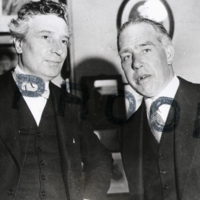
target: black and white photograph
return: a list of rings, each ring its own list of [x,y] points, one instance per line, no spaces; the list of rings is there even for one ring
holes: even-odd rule
[[[200,200],[200,69],[199,65],[200,53],[200,1],[195,0],[77,0],[0,0],[0,200]]]

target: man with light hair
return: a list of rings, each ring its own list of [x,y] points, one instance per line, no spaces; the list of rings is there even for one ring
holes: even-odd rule
[[[175,75],[172,66],[174,55],[174,49],[170,38],[164,27],[160,24],[145,18],[141,18],[131,20],[123,25],[119,30],[118,39],[119,54],[121,59],[121,64],[128,82],[132,88],[144,97],[141,105],[137,111],[129,118],[123,129],[121,149],[123,162],[131,196],[130,200],[178,200],[197,200],[200,196],[200,146],[199,142],[200,134],[199,127],[200,103],[200,85],[191,83]]]
[[[62,200],[103,199],[109,187],[111,176],[111,156],[107,149],[102,145],[94,133],[88,122],[80,118],[81,111],[80,106],[80,100],[76,97],[67,93],[64,86],[60,89],[51,82],[60,72],[67,54],[67,49],[69,42],[69,27],[67,19],[67,13],[65,7],[59,3],[51,1],[44,0],[37,2],[31,2],[24,5],[18,13],[18,18],[9,24],[10,32],[14,39],[14,44],[18,57],[18,66],[0,77],[0,125],[1,129],[0,134],[0,199],[28,200],[35,199]]]

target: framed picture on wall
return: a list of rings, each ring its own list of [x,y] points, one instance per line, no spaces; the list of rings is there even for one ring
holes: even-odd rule
[[[174,29],[174,21],[173,14],[170,7],[166,1],[164,0],[124,0],[121,5],[119,9],[117,20],[117,27],[119,28],[123,24],[129,20],[135,18],[140,17],[147,18],[162,24],[168,32],[171,38],[173,37]]]

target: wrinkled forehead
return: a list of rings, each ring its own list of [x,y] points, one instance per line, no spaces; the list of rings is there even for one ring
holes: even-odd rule
[[[29,24],[29,26],[35,23],[35,22],[39,24],[50,24],[55,23],[53,22],[56,21],[60,24],[61,24],[61,23],[66,25],[67,26],[68,26],[67,22],[61,17],[55,14],[51,13],[49,14],[39,14],[33,15],[29,17],[29,20],[24,20],[27,21]],[[52,19],[54,20],[55,21],[52,21]]]
[[[37,33],[43,31],[48,31],[56,34],[61,36],[63,35],[69,37],[69,31],[68,26],[64,19],[61,18],[56,15],[52,14],[47,14],[49,15],[37,15],[30,19],[29,24],[29,30],[27,34],[33,33],[31,34]]]
[[[150,25],[145,23],[141,23],[137,24],[131,24],[124,28],[122,32],[120,33],[119,40],[119,47],[121,48],[123,45],[131,43],[135,43],[145,41],[147,40],[156,43],[158,42],[158,35],[156,31],[153,26]]]

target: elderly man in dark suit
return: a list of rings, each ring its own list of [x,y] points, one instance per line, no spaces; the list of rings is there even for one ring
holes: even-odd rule
[[[88,123],[80,118],[80,102],[78,98],[66,92],[65,87],[59,88],[50,81],[60,73],[64,61],[67,55],[67,48],[69,40],[69,30],[66,9],[61,4],[50,1],[43,0],[38,2],[31,2],[23,6],[19,12],[17,20],[12,20],[9,25],[11,33],[14,39],[14,44],[18,57],[18,66],[4,75],[0,76],[0,125],[1,129],[0,136],[0,199],[31,200],[41,199],[56,200],[64,200],[103,199],[109,187],[111,176],[111,155],[100,142],[96,136]]]
[[[174,50],[170,38],[162,25],[147,19],[139,18],[128,22],[123,25],[119,31],[118,40],[119,54],[121,58],[122,67],[129,83],[144,99],[140,107],[128,120],[123,129],[122,142],[122,154],[123,162],[128,181],[129,188],[131,196],[130,199],[137,200],[174,200],[178,199],[185,200],[196,200],[200,198],[200,156],[199,119],[200,85],[191,83],[175,75],[173,71],[172,64],[174,56]]]

